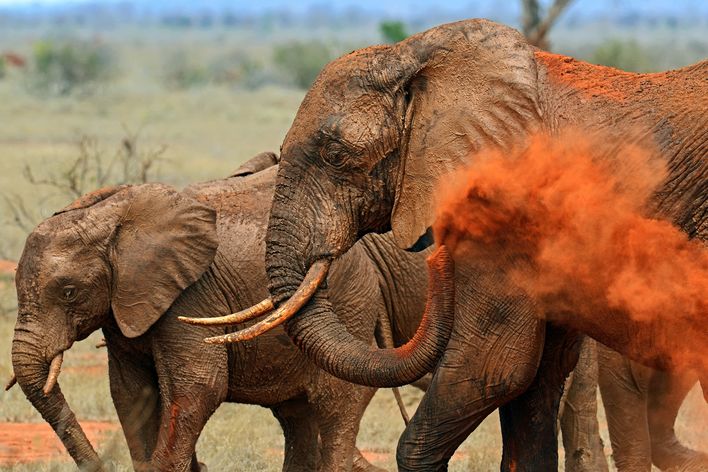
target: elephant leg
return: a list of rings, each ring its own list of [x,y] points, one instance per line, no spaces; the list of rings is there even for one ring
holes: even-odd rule
[[[598,371],[596,343],[592,338],[584,337],[577,365],[569,378],[570,382],[566,382],[566,386],[561,404],[560,423],[565,453],[565,472],[608,472],[608,466],[599,432],[599,426],[597,418],[597,393]]]
[[[708,455],[691,449],[681,444],[675,434],[674,425],[678,412],[687,394],[695,383],[695,378],[691,376],[683,376],[654,370],[649,385],[647,412],[649,430],[651,441],[652,461],[655,466],[663,470],[675,469],[686,472],[693,471],[708,471]]]
[[[167,331],[155,346],[154,356],[159,380],[161,409],[160,414],[160,427],[155,450],[152,456],[153,470],[176,472],[187,472],[200,464],[194,464],[195,446],[205,424],[227,395],[228,363],[226,350],[219,346],[207,345],[201,341],[201,333],[189,331],[179,324],[174,326],[185,331],[176,337],[172,331]],[[184,349],[185,344],[191,349]]]
[[[617,352],[597,342],[599,373],[598,378],[601,395],[606,414],[614,461],[619,472],[649,472],[651,468],[651,440],[649,434],[647,414],[647,391],[651,369],[633,363]]]
[[[316,470],[318,459],[318,431],[317,424],[311,407],[303,397],[282,403],[272,408],[273,414],[280,424],[285,437],[283,471],[292,472],[308,472]]]
[[[196,392],[187,396],[179,395],[172,399],[162,398],[161,423],[155,450],[152,457],[152,470],[183,472],[190,471],[197,467],[201,468],[198,462],[194,464],[196,443],[203,428],[209,418],[221,402],[215,401],[207,392],[200,393]]]
[[[149,470],[151,457],[157,441],[160,410],[158,386],[154,371],[146,366],[131,362],[128,357],[117,348],[112,347],[108,354],[110,392],[124,433],[135,471]]]
[[[557,422],[558,410],[565,380],[576,364],[578,357],[582,336],[574,331],[548,323],[546,327],[545,346],[537,373],[532,383],[525,392],[500,408],[501,429],[504,443],[501,471],[549,471],[558,469],[557,442]]]
[[[322,377],[327,375],[328,379],[323,379],[329,386],[320,384],[318,390],[309,397],[315,411],[320,433],[321,444],[320,451],[321,460],[317,470],[324,472],[352,471],[356,439],[361,419],[365,410],[376,390],[372,388],[354,385],[332,377],[322,372]]]
[[[448,462],[457,448],[488,414],[526,390],[535,377],[545,336],[544,323],[536,319],[530,310],[521,310],[514,300],[484,298],[483,293],[494,293],[482,286],[471,284],[467,287],[482,289],[481,293],[457,293],[458,306],[471,309],[458,309],[452,335],[445,352],[433,375],[430,385],[411,421],[404,431],[398,443],[397,459],[399,471],[446,471]]]

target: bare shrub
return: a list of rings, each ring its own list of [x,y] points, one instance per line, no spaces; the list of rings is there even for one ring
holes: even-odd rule
[[[106,46],[98,41],[85,41],[73,39],[65,40],[54,40],[46,39],[36,43],[33,48],[32,65],[29,74],[28,86],[31,91],[42,94],[57,95],[67,95],[77,92],[86,93],[91,92],[100,84],[108,80],[114,67],[115,59],[113,52]]]
[[[23,170],[23,177],[26,182],[27,191],[22,193],[8,192],[0,194],[0,206],[5,224],[25,235],[29,233],[43,217],[40,208],[49,202],[65,204],[94,189],[110,185],[146,183],[158,177],[160,164],[165,160],[166,145],[144,149],[140,144],[140,133],[125,129],[125,134],[113,152],[106,152],[100,147],[97,138],[85,134],[79,135],[76,140],[76,156],[58,165],[54,168],[45,169],[41,166],[26,164]],[[16,251],[6,243],[0,247],[0,257],[8,258]],[[33,193],[36,197],[30,204],[25,196]]]

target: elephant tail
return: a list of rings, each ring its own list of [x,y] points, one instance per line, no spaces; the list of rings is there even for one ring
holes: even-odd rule
[[[389,313],[385,312],[379,317],[376,329],[376,337],[378,347],[383,348],[390,349],[395,347],[392,332],[391,321],[389,317]],[[393,387],[392,391],[405,425],[408,426],[410,420],[410,416],[403,401],[399,387]]]

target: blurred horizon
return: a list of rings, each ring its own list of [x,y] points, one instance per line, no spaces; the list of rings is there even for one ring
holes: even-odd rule
[[[214,17],[223,15],[252,16],[283,14],[298,17],[322,14],[333,16],[349,15],[353,21],[359,16],[382,18],[394,17],[407,21],[424,21],[426,17],[433,20],[437,17],[486,17],[509,23],[518,21],[520,14],[520,2],[503,2],[496,0],[450,0],[443,3],[430,0],[392,0],[384,2],[373,0],[341,0],[334,2],[326,2],[322,0],[303,0],[296,2],[285,0],[263,0],[259,2],[219,0],[202,1],[180,0],[168,0],[157,2],[141,0],[0,0],[0,14],[12,16],[16,15],[27,18],[40,16],[65,15],[78,12],[119,15],[121,20],[153,18],[163,15],[178,14],[209,16]],[[583,1],[571,1],[562,16],[559,23],[599,20],[614,20],[635,22],[639,20],[658,20],[704,22],[708,20],[708,2],[700,0],[679,0],[675,1],[655,0],[609,0]],[[546,0],[539,3],[546,8],[553,2]]]

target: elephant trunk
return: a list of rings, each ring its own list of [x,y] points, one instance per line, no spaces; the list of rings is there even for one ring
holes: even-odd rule
[[[423,318],[415,335],[407,344],[395,349],[380,349],[352,336],[336,315],[328,298],[327,289],[323,286],[318,289],[298,314],[286,322],[286,331],[297,346],[317,365],[333,375],[353,383],[382,388],[404,385],[415,381],[433,369],[444,350],[451,334],[454,316],[454,294],[452,260],[444,247],[440,249],[429,258],[430,282],[428,300]],[[323,259],[308,261],[302,257],[311,241],[298,235],[297,223],[289,218],[278,214],[278,208],[288,209],[289,205],[277,205],[277,191],[266,242],[266,267],[270,282],[271,297],[276,305],[290,299],[302,285],[307,270]]]
[[[12,348],[12,362],[17,381],[26,396],[43,417],[51,426],[59,437],[69,453],[79,467],[83,470],[97,471],[102,469],[100,460],[66,401],[58,385],[52,382],[52,375],[58,375],[58,361],[53,361],[54,369],[50,369],[50,364],[45,358],[36,341],[20,330],[16,330]],[[45,393],[45,387],[49,392]]]

